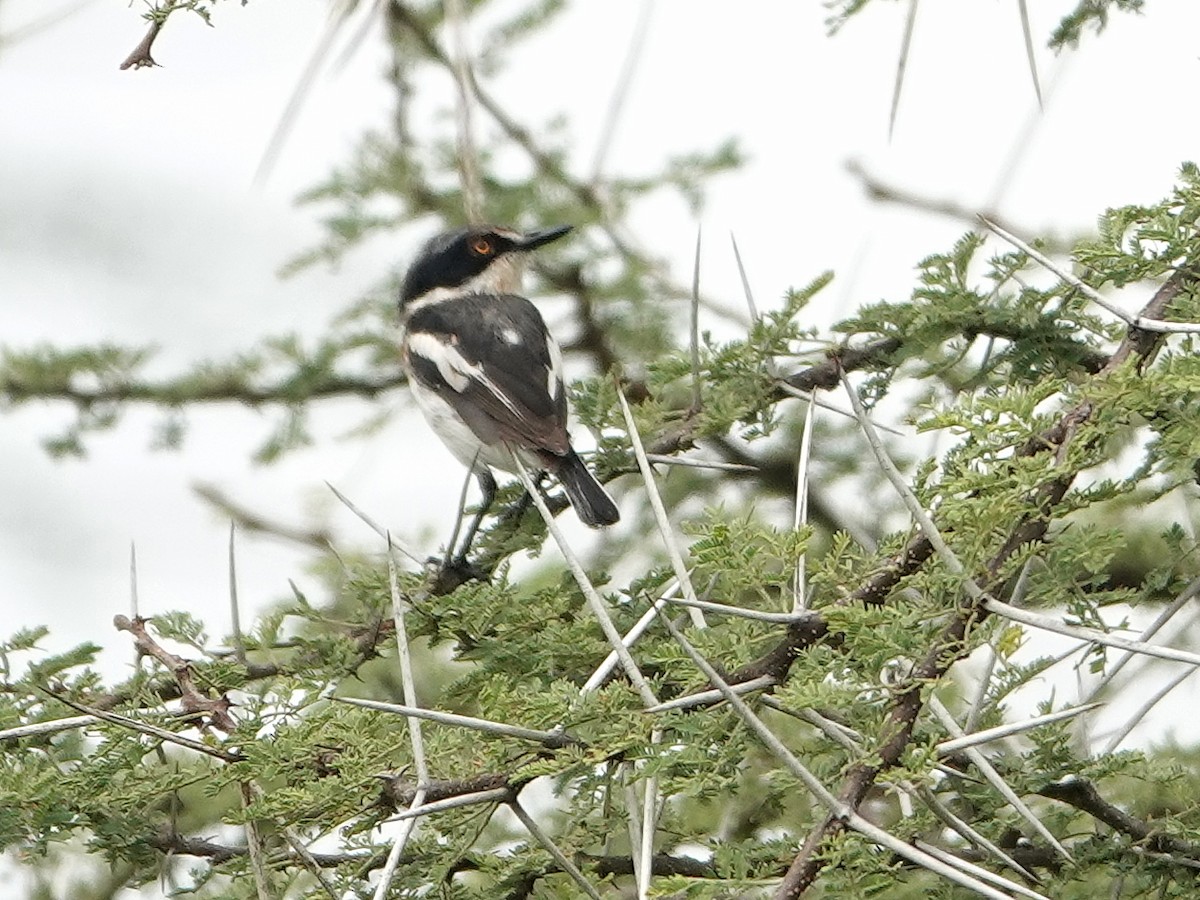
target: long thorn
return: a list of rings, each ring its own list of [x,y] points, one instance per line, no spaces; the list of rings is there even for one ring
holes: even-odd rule
[[[577,740],[559,731],[541,731],[488,720],[409,705],[404,705],[350,697],[332,697],[333,701],[363,708],[392,713],[412,718],[418,718],[456,727],[461,727],[501,736],[533,741],[554,749],[579,744]]]
[[[890,143],[893,136],[907,63],[911,47],[918,4],[918,0],[910,0],[902,41],[900,56],[898,60],[889,119],[888,138]]]
[[[535,839],[548,851],[565,873],[569,875],[587,895],[595,900],[601,900],[600,896],[593,886],[589,883],[583,874],[528,813],[515,798],[508,803],[513,812]]]
[[[517,455],[511,454],[522,483],[531,496],[548,529],[563,555],[578,585],[586,598],[608,641],[620,661],[625,673],[647,707],[655,706],[658,701],[615,627],[602,599],[588,578],[578,558],[570,547],[540,492],[536,488],[525,466]]]
[[[702,403],[700,371],[699,330],[699,314],[700,296],[699,289],[702,229],[699,225],[697,230],[692,287],[691,308],[690,349],[692,373],[692,410],[700,410]]]
[[[228,551],[229,589],[232,633],[233,637],[235,658],[240,664],[245,665],[247,661],[246,657],[245,642],[241,627],[237,579],[235,541],[236,529],[235,523],[230,521]]]
[[[1032,34],[1027,5],[1027,0],[1017,0],[1027,59],[1039,109],[1044,110],[1044,105],[1034,48]]]
[[[621,387],[617,384],[617,396],[632,446],[660,534],[685,599],[695,604],[698,600],[689,572],[683,561],[681,552],[676,543],[671,525],[654,479],[654,474],[646,455],[633,415]],[[701,628],[706,624],[701,614],[697,612],[692,615],[693,624]]]
[[[814,422],[815,404],[809,402],[804,420],[797,467],[797,479],[794,509],[793,530],[797,532],[807,525],[808,513],[808,490]],[[792,613],[799,615],[806,606],[806,553],[802,552],[797,556],[794,573]]]

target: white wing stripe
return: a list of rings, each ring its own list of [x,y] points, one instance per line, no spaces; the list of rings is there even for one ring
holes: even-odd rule
[[[464,393],[472,379],[481,384],[497,398],[513,415],[521,417],[512,400],[499,389],[479,364],[471,364],[455,346],[432,334],[421,332],[410,333],[407,340],[409,351],[433,363],[444,380],[455,392]]]
[[[550,363],[548,371],[547,389],[551,399],[557,399],[563,383],[563,361],[560,347],[555,339],[547,333],[546,337],[547,347]]]

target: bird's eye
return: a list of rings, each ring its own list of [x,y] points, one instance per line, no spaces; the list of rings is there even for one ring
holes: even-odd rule
[[[485,238],[476,238],[470,243],[470,248],[473,253],[479,256],[487,256],[492,254],[493,250],[491,242]]]

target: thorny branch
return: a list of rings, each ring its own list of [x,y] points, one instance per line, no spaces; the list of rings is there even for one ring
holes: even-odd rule
[[[230,713],[231,701],[225,696],[215,699],[210,698],[196,687],[191,663],[163,648],[146,630],[146,620],[139,617],[132,619],[119,614],[114,619],[114,625],[119,630],[129,632],[134,638],[139,653],[152,656],[171,672],[178,686],[184,713],[201,713],[207,715],[212,725],[226,732],[232,731],[236,725]]]
[[[838,797],[850,810],[857,810],[881,772],[897,764],[908,745],[922,704],[922,687],[936,682],[969,650],[966,635],[989,615],[981,602],[964,598],[953,620],[948,623],[907,680],[908,688],[898,691],[880,733],[880,742],[871,758],[852,765],[844,779]],[[1093,406],[1085,400],[1064,414],[1056,425],[1021,450],[1022,456],[1052,450],[1062,473],[1036,490],[1028,505],[1033,509],[1015,528],[986,567],[983,592],[1002,592],[1001,572],[1008,561],[1023,545],[1042,541],[1052,519],[1054,508],[1063,498],[1077,474],[1064,466],[1068,445],[1093,413]],[[818,852],[829,839],[844,830],[845,822],[831,815],[809,833],[776,894],[777,900],[796,900],[813,884],[825,861]],[[1144,360],[1154,353],[1163,338],[1131,328],[1100,374],[1108,374],[1134,355]],[[1159,288],[1141,313],[1148,318],[1159,318],[1190,276],[1178,270]],[[923,551],[923,562],[932,552],[911,542],[908,549]]]

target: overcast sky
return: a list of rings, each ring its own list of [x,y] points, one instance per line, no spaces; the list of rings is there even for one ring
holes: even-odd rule
[[[726,235],[735,231],[762,307],[829,267],[839,278],[813,316],[829,322],[861,302],[908,297],[917,260],[951,246],[963,224],[869,203],[845,163],[855,159],[878,176],[917,193],[974,208],[989,204],[1030,231],[1082,232],[1107,205],[1156,201],[1169,190],[1180,162],[1198,156],[1200,118],[1171,100],[1198,94],[1200,5],[1191,0],[1153,0],[1145,17],[1116,16],[1108,33],[1063,58],[1037,50],[1047,107],[1038,113],[1014,1],[922,0],[895,136],[888,141],[888,113],[906,4],[875,4],[835,38],[825,36],[824,4],[787,1],[746,4],[660,1],[654,7],[642,66],[610,155],[610,171],[646,172],[665,154],[709,146],[736,134],[750,157],[744,171],[714,181],[704,219],[703,279],[709,293],[739,304],[740,288]],[[182,13],[171,19],[155,49],[159,69],[121,72],[116,67],[142,35],[137,4],[97,0],[0,0],[0,34],[13,35],[54,8],[81,8],[58,25],[0,48],[0,343],[10,348],[112,342],[160,347],[158,372],[251,347],[264,334],[296,330],[311,336],[364,288],[404,265],[421,233],[369,244],[334,271],[319,269],[280,282],[278,266],[319,237],[316,212],[292,200],[343,162],[366,128],[386,128],[392,97],[381,78],[387,58],[376,26],[345,65],[318,78],[269,182],[256,186],[252,178],[277,120],[326,22],[326,3],[312,0],[223,4],[210,29]],[[90,639],[110,647],[105,670],[118,675],[131,656],[110,620],[128,609],[130,542],[137,543],[142,611],[187,608],[227,632],[226,523],[193,495],[193,482],[212,482],[253,510],[302,524],[329,524],[347,545],[367,544],[370,534],[332,499],[323,483],[331,481],[428,553],[445,536],[462,473],[411,414],[367,443],[336,440],[337,413],[317,446],[264,469],[247,461],[269,426],[261,415],[232,408],[194,413],[182,453],[151,452],[153,415],[134,411],[115,431],[90,438],[85,460],[51,461],[39,444],[70,418],[52,404],[0,416],[0,609],[6,633],[38,622],[52,626],[51,649]],[[534,127],[561,111],[570,119],[583,172],[640,11],[638,4],[576,3],[551,32],[518,52],[489,88],[516,116]],[[240,554],[241,595],[250,610],[286,594],[289,577],[306,586],[303,552],[277,542],[246,539]],[[688,278],[696,225],[679,203],[655,202],[633,217],[640,241]],[[1039,46],[1071,0],[1029,4]]]

